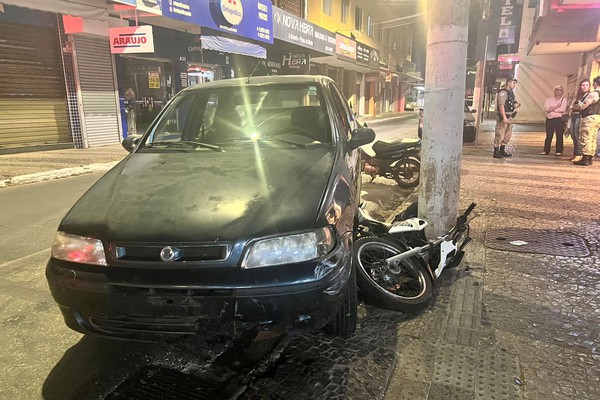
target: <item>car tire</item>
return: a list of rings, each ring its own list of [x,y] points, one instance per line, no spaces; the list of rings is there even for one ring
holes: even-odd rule
[[[356,272],[352,266],[348,283],[345,289],[344,298],[340,307],[332,319],[322,328],[326,333],[345,338],[351,337],[355,332],[357,324],[357,293]]]

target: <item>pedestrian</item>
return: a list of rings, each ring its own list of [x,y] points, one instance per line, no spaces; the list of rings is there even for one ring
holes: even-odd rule
[[[581,119],[580,111],[576,106],[579,102],[583,102],[589,94],[591,85],[589,79],[585,79],[580,82],[578,91],[573,100],[569,108],[569,110],[571,117],[568,123],[569,127],[569,131],[572,139],[574,152],[573,157],[570,161],[575,162],[581,161],[583,157],[582,148],[582,144],[579,138],[579,130]]]
[[[563,136],[565,128],[565,125],[562,119],[563,114],[567,111],[567,101],[563,94],[564,94],[564,90],[561,85],[557,85],[554,89],[553,96],[549,97],[545,102],[544,107],[546,114],[546,137],[544,145],[544,149],[541,154],[545,155],[549,154],[554,134],[556,134],[556,155],[558,156],[562,155],[563,149]]]
[[[494,151],[493,157],[496,158],[510,157],[513,155],[506,152],[505,147],[510,141],[512,134],[513,119],[516,115],[515,109],[521,106],[515,99],[514,90],[517,84],[517,80],[514,78],[508,78],[506,81],[506,87],[500,90],[497,95],[497,120],[495,128]]]
[[[582,159],[573,164],[587,166],[592,165],[593,158],[596,151],[596,143],[598,130],[600,127],[600,76],[596,76],[592,81],[594,90],[589,92],[583,101],[577,103],[574,107],[580,111],[581,121],[579,131],[579,138],[582,144]]]

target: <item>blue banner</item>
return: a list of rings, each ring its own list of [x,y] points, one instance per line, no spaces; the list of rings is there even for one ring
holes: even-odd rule
[[[268,43],[273,43],[272,3],[268,0],[162,0],[162,12],[164,16],[205,27]]]

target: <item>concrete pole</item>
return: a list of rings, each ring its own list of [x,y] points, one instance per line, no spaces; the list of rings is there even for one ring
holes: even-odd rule
[[[455,223],[459,204],[464,107],[464,98],[466,79],[466,65],[468,40],[469,0],[427,0],[427,21],[428,29],[426,70],[425,77],[424,112],[423,140],[421,156],[421,178],[419,192],[419,215],[430,223],[431,227],[427,233],[432,237],[436,237],[444,233]]]

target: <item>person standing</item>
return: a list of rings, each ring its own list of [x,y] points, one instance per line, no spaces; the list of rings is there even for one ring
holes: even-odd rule
[[[510,141],[512,134],[512,129],[513,119],[516,115],[515,109],[521,106],[515,99],[514,90],[517,84],[517,80],[514,78],[508,78],[506,81],[506,87],[499,91],[497,97],[497,120],[495,128],[494,151],[493,157],[496,158],[510,157],[513,155],[506,152],[505,147]]]
[[[554,95],[550,97],[545,101],[544,108],[546,115],[546,137],[544,145],[544,151],[540,154],[545,155],[549,154],[554,134],[556,133],[556,155],[558,156],[562,155],[563,149],[563,137],[565,126],[564,122],[562,120],[562,115],[567,111],[567,101],[563,95],[564,91],[563,86],[559,85],[554,88]]]
[[[582,148],[582,144],[579,138],[579,130],[581,119],[580,110],[576,106],[579,102],[583,102],[589,94],[591,85],[589,79],[585,79],[580,82],[578,91],[569,108],[571,117],[569,130],[573,143],[574,152],[573,157],[570,161],[573,162],[579,162],[583,157]]]
[[[573,164],[587,166],[592,165],[593,158],[596,150],[596,143],[598,130],[600,127],[600,76],[596,76],[592,81],[594,90],[589,93],[583,101],[579,101],[573,108],[580,111],[581,118],[579,139],[582,141],[582,151],[583,155],[581,159]]]

